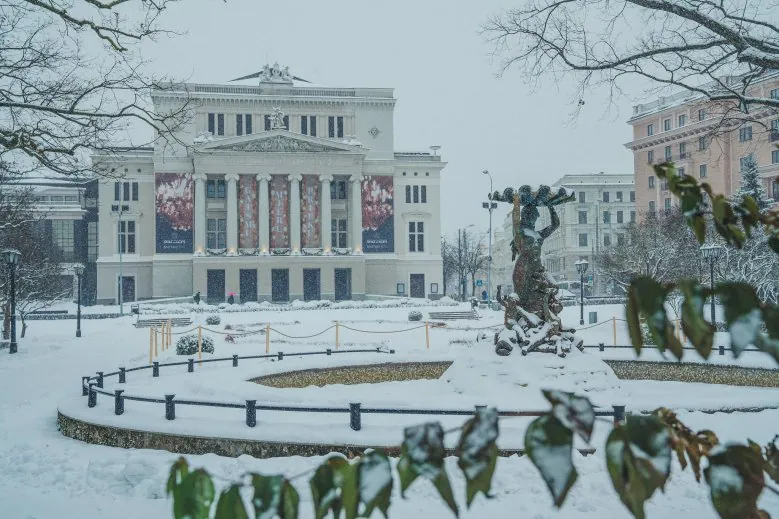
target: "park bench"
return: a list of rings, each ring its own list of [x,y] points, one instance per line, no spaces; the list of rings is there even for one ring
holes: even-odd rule
[[[174,317],[172,318],[160,318],[138,319],[134,326],[137,328],[145,328],[152,327],[157,328],[165,325],[170,320],[172,327],[184,327],[192,325],[192,319],[188,317]]]
[[[479,314],[474,310],[469,311],[463,311],[441,312],[430,312],[429,316],[431,320],[476,320],[480,318]]]

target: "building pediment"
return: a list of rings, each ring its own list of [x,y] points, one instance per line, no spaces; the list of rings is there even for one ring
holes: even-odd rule
[[[199,146],[199,151],[204,153],[217,152],[244,152],[275,153],[348,153],[365,155],[368,151],[359,146],[298,134],[284,130],[272,130],[261,133],[215,140],[210,140]]]

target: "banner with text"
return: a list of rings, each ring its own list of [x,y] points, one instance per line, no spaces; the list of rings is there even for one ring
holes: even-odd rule
[[[156,234],[156,253],[193,253],[193,212],[194,194],[192,176],[184,173],[156,173],[155,178]]]
[[[239,249],[254,249],[258,248],[258,206],[257,183],[254,176],[246,175],[239,176],[239,194],[238,198],[239,208]]]
[[[362,244],[364,253],[394,253],[394,184],[392,176],[366,176],[362,182]]]
[[[271,219],[270,226],[270,245],[271,249],[282,249],[290,247],[290,239],[289,198],[289,184],[286,176],[282,175],[273,175],[270,184],[270,215]]]
[[[304,175],[301,188],[301,244],[302,248],[317,248],[321,247],[320,197],[320,184],[319,177],[314,175]]]

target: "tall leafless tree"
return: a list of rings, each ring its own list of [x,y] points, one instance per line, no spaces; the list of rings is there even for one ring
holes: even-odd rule
[[[485,241],[486,239],[484,234],[472,233],[468,233],[467,230],[463,230],[462,245],[462,266],[464,273],[470,276],[472,293],[471,296],[476,296],[476,275],[486,271],[487,263],[487,258]]]
[[[756,82],[779,70],[779,27],[775,22],[776,2],[697,0],[527,0],[524,6],[498,13],[483,26],[484,33],[495,46],[495,52],[502,57],[503,70],[518,66],[529,80],[536,81],[541,75],[549,75],[553,79],[572,73],[578,78],[577,111],[583,106],[586,94],[591,87],[606,86],[613,97],[623,93],[623,80],[635,75],[648,80],[655,86],[645,96],[684,90],[706,102],[708,112],[728,130],[747,120],[763,120],[766,112],[775,112],[779,107],[779,101],[755,86]]]
[[[141,42],[173,34],[158,25],[160,18],[174,0],[0,0],[0,162],[7,171],[19,173],[37,170],[53,171],[68,175],[78,175],[92,170],[87,157],[90,151],[109,153],[151,143],[155,139],[172,139],[172,134],[189,116],[186,102],[155,114],[149,98],[150,90],[170,88],[171,79],[149,75],[138,48]],[[126,135],[139,124],[150,128],[152,137],[147,142],[130,142]]]
[[[443,235],[441,245],[442,266],[443,284],[443,294],[446,295],[448,286],[452,280],[458,273],[458,254],[457,243],[452,241]]]

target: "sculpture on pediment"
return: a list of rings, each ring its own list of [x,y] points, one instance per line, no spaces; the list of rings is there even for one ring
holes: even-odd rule
[[[534,351],[556,353],[563,358],[574,346],[582,350],[582,339],[575,336],[575,329],[565,329],[558,315],[563,308],[557,298],[558,287],[547,273],[541,261],[541,251],[543,243],[561,225],[555,206],[574,200],[575,195],[564,187],[554,192],[547,186],[542,186],[535,192],[527,184],[516,190],[508,188],[502,193],[496,192],[489,195],[489,200],[512,203],[513,207],[512,219],[513,239],[510,245],[514,267],[512,276],[513,292],[503,295],[498,290],[497,301],[505,309],[504,328],[495,334],[496,354],[508,356],[516,345],[524,355]],[[551,224],[537,231],[535,225],[540,215],[538,207],[544,207],[549,211]]]
[[[212,149],[223,151],[266,152],[328,152],[339,151],[337,149],[305,141],[295,139],[280,135],[253,140],[240,143],[218,146]]]
[[[271,130],[282,129],[286,129],[284,122],[284,113],[279,107],[274,107],[273,112],[270,116],[270,124]]]

